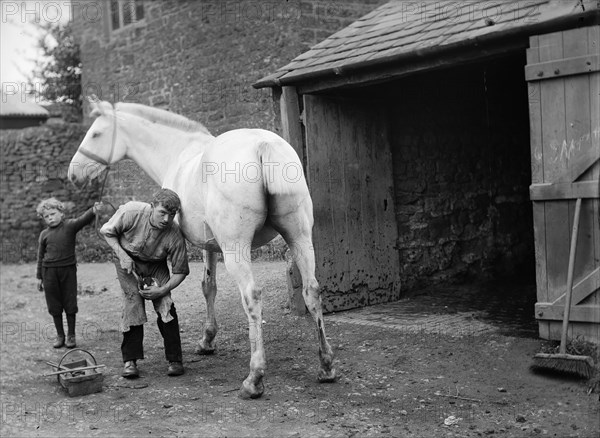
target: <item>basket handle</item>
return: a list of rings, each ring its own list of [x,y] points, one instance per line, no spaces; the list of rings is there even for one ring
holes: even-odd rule
[[[87,354],[92,358],[94,366],[95,365],[97,365],[97,362],[94,356],[88,351],[84,349],[80,348],[74,348],[69,350],[63,355],[58,364],[58,366],[59,370],[63,361],[69,354],[74,352],[76,351],[80,351]]]

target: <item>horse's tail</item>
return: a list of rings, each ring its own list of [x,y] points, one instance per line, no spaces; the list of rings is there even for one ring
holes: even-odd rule
[[[296,152],[289,143],[280,138],[276,141],[263,141],[259,146],[259,154],[262,165],[263,179],[267,193],[272,195],[281,194],[290,194],[307,193],[308,189],[303,170],[302,164]]]

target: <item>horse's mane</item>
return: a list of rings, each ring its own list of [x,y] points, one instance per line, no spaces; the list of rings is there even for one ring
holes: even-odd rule
[[[115,105],[115,109],[139,116],[154,123],[156,123],[175,128],[183,131],[192,132],[202,132],[209,135],[211,134],[206,127],[202,124],[200,122],[194,121],[183,116],[161,109],[155,108],[140,104],[119,102]]]

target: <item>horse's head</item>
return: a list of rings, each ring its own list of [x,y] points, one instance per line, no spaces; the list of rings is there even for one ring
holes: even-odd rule
[[[90,117],[96,118],[85,136],[77,151],[70,162],[68,173],[69,180],[76,184],[83,184],[89,180],[95,178],[110,165],[123,159],[126,154],[126,143],[124,138],[118,134],[119,125],[115,108],[109,102],[101,101],[94,97],[89,99],[92,106]]]

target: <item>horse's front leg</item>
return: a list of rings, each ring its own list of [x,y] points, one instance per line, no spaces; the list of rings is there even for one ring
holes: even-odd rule
[[[196,350],[196,353],[206,355],[215,353],[215,339],[218,329],[215,313],[215,300],[217,292],[216,277],[216,270],[217,254],[211,251],[203,250],[204,260],[204,273],[202,283],[202,290],[206,301],[207,313],[203,336]]]
[[[240,389],[239,396],[244,399],[260,397],[264,391],[263,376],[264,378],[266,367],[266,360],[263,342],[262,321],[262,300],[261,291],[255,284],[249,263],[250,257],[249,251],[246,257],[224,252],[225,263],[228,271],[236,280],[242,296],[242,303],[248,319],[249,327],[249,335],[251,350],[250,370],[249,374],[242,384]]]

